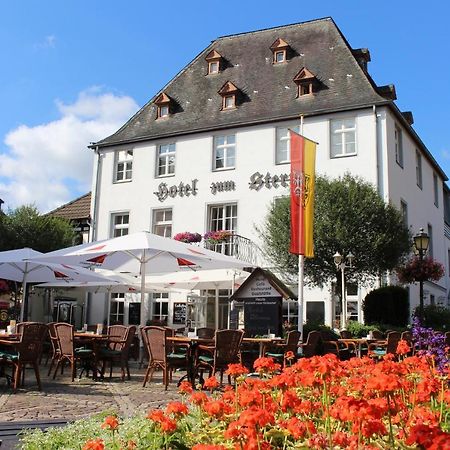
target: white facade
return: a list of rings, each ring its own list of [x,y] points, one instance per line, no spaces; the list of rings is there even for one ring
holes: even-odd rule
[[[301,125],[299,121],[283,121],[180,136],[131,144],[101,148],[94,168],[92,209],[94,218],[93,239],[97,240],[111,237],[116,233],[155,230],[158,210],[171,210],[171,216],[166,214],[160,226],[171,226],[171,235],[185,231],[204,233],[210,230],[213,211],[218,212],[223,205],[230,205],[223,212],[234,217],[228,223],[233,223],[233,231],[261,245],[255,226],[261,225],[271,203],[277,197],[288,195],[287,176],[290,170],[289,161],[277,165],[277,130]],[[341,176],[346,172],[360,176],[374,185],[382,197],[400,209],[406,205],[408,224],[413,234],[423,227],[426,232],[432,231],[433,257],[448,267],[448,240],[444,238],[443,175],[437,165],[430,159],[406,126],[395,115],[392,107],[382,106],[304,117],[303,134],[318,143],[316,165],[317,173],[333,177]],[[356,143],[348,155],[333,157],[331,136],[336,122],[344,119],[354,124]],[[306,302],[322,302],[326,324],[333,324],[331,289],[305,291]],[[174,144],[175,152],[174,174],[158,176],[158,168],[162,163],[172,164],[166,159],[158,164],[160,145]],[[426,304],[434,298],[436,303],[447,301],[447,276],[438,283],[425,283]],[[215,170],[215,143],[223,143],[222,136],[234,136],[234,165],[232,157],[233,145],[227,147],[224,163],[232,167]],[[106,304],[92,301],[90,322],[97,322],[106,316]],[[123,176],[124,170],[120,167],[120,180],[116,181],[120,156],[128,151],[128,180]],[[358,317],[361,321],[360,301],[366,293],[361,289],[348,295],[348,302],[357,301],[359,306]],[[410,290],[411,308],[418,303],[418,287],[412,285]],[[421,188],[417,184],[416,150],[421,157]],[[402,148],[402,156],[396,148],[396,140]],[[168,196],[158,200],[157,192]],[[225,222],[218,229],[226,229]]]

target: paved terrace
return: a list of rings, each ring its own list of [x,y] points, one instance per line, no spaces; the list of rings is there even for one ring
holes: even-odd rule
[[[155,373],[152,381],[143,388],[142,383],[145,369],[139,369],[137,363],[130,361],[131,380],[122,382],[120,378],[120,368],[115,368],[112,379],[107,378],[103,381],[94,381],[90,378],[84,377],[71,382],[70,369],[66,367],[63,375],[58,374],[55,380],[47,376],[48,366],[41,365],[42,392],[38,392],[33,369],[27,369],[25,387],[18,390],[16,394],[12,394],[12,388],[8,387],[5,378],[0,378],[0,439],[4,439],[2,449],[14,448],[5,436],[1,437],[1,432],[10,424],[33,421],[71,421],[107,410],[112,410],[123,416],[129,416],[138,413],[144,413],[151,409],[157,408],[179,397],[176,383],[182,373],[174,373],[174,378],[167,391],[163,388],[161,370]]]

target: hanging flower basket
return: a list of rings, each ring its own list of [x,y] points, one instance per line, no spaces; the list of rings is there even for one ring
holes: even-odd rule
[[[444,266],[430,257],[426,257],[421,260],[419,256],[415,256],[408,261],[405,266],[397,268],[397,277],[401,283],[406,284],[423,281],[439,281],[444,274]]]
[[[219,244],[227,241],[227,239],[233,234],[229,231],[224,230],[220,230],[218,231],[212,231],[205,233],[203,237],[205,241],[209,243],[210,244]]]
[[[185,232],[181,232],[181,233],[176,234],[173,239],[186,243],[197,243],[201,241],[202,240],[202,236],[198,233]]]

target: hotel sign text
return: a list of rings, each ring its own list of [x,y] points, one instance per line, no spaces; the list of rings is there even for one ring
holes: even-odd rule
[[[249,189],[258,191],[264,187],[269,188],[267,189],[282,187],[289,187],[289,174],[272,175],[268,172],[264,175],[259,172],[255,172],[250,178]]]

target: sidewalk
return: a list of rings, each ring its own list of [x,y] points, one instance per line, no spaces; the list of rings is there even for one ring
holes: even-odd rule
[[[142,383],[145,369],[138,369],[138,363],[130,362],[131,381],[122,382],[120,378],[120,368],[116,369],[111,380],[107,378],[103,381],[94,382],[91,378],[78,378],[72,383],[69,375],[70,371],[67,367],[63,375],[58,374],[55,380],[47,376],[48,367],[44,366],[40,368],[42,387],[42,391],[38,392],[33,370],[27,370],[25,383],[25,387],[18,390],[16,394],[12,394],[12,389],[8,387],[5,378],[0,378],[0,433],[2,422],[55,421],[71,421],[107,410],[115,412],[122,416],[128,416],[138,413],[145,413],[150,409],[154,409],[164,405],[168,402],[179,398],[178,389],[176,383],[180,375],[174,372],[174,378],[166,392],[162,383],[162,372],[156,372],[152,381],[143,388]]]

